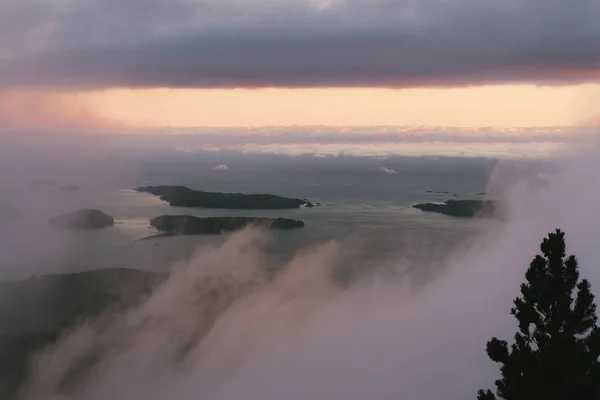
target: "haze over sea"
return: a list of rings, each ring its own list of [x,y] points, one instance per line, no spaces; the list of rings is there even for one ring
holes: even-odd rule
[[[589,280],[594,294],[599,295],[600,178],[600,51],[600,1],[594,0],[432,1],[385,0],[0,0],[0,400],[209,400],[463,400],[476,398],[478,389],[491,388],[502,373],[485,351],[491,337],[510,340],[518,327],[510,311],[531,260],[540,252],[540,241],[557,228],[564,230],[568,253],[577,255],[581,277]],[[152,185],[182,185],[200,191],[284,195],[303,208],[283,210],[240,210],[173,207],[135,188]],[[249,220],[176,220],[186,226],[157,238],[148,220],[164,214],[293,218],[305,222],[279,221],[268,229],[252,226],[224,234],[221,222],[237,226]],[[114,227],[77,232],[51,228],[49,218],[90,207],[114,216]],[[418,204],[470,199],[498,201],[484,204],[500,213],[457,218],[430,211],[452,205]],[[175,236],[189,228],[221,233],[212,235]],[[588,369],[556,362],[574,376]],[[563,355],[548,340],[549,355]],[[204,195],[186,197],[194,200],[225,198]]]
[[[146,134],[131,138],[109,135],[79,142],[72,137],[54,138],[47,143],[25,143],[3,156],[3,201],[15,204],[27,215],[27,222],[4,233],[0,249],[1,277],[5,278],[110,267],[129,267],[152,270],[166,270],[175,262],[188,259],[198,245],[223,242],[228,236],[204,236],[163,238],[147,241],[136,241],[157,231],[149,229],[149,219],[162,214],[186,214],[200,216],[256,216],[296,218],[308,224],[303,230],[276,233],[269,248],[272,255],[288,260],[300,248],[330,240],[350,240],[364,247],[360,255],[374,263],[388,263],[399,257],[419,264],[418,270],[424,273],[428,264],[452,251],[457,245],[493,225],[492,221],[454,218],[422,212],[410,207],[419,202],[488,198],[489,179],[498,162],[522,163],[547,157],[560,142],[550,131],[527,141],[517,136],[499,141],[494,136],[474,138],[468,131],[440,141],[439,132],[418,132],[398,137],[398,128],[355,128],[337,129],[316,127],[312,128],[261,128],[250,137],[243,129],[202,129],[200,135],[192,130],[168,137]],[[214,210],[171,207],[156,197],[132,190],[142,185],[181,185],[209,191],[276,194],[319,202],[323,206],[290,210]],[[114,229],[87,232],[56,232],[47,227],[49,217],[87,207],[99,209],[117,218]],[[60,190],[73,185],[80,187],[78,191]]]
[[[110,327],[98,328],[93,321],[84,322],[35,360],[32,378],[25,386],[25,399],[58,399],[51,396],[67,368],[77,364],[80,355],[106,348],[92,376],[66,398],[70,400],[131,399],[289,399],[324,398],[347,399],[461,399],[474,396],[476,389],[490,383],[497,371],[485,356],[485,343],[493,334],[507,337],[514,328],[507,311],[541,236],[559,226],[568,232],[569,249],[577,253],[584,273],[597,288],[600,276],[592,263],[596,247],[598,148],[593,136],[566,139],[555,132],[496,140],[492,134],[466,140],[463,133],[442,140],[434,133],[417,133],[409,140],[395,137],[369,141],[354,140],[338,141],[322,133],[300,143],[282,129],[265,149],[259,133],[253,140],[238,134],[171,136],[89,136],[84,139],[55,137],[45,142],[21,140],[1,149],[3,201],[15,204],[27,217],[18,227],[0,232],[2,279],[112,267],[174,272],[168,282],[140,307],[117,315]],[[317,201],[323,206],[290,210],[213,210],[170,207],[152,196],[131,190],[139,185],[181,185],[212,191],[278,194]],[[228,235],[176,237],[137,241],[155,232],[148,228],[148,218],[163,214],[281,216],[305,220],[305,229],[273,232],[250,229]],[[500,199],[506,207],[508,219],[502,221],[454,218],[412,209],[416,202],[484,198]],[[50,230],[47,218],[82,207],[96,207],[116,217],[116,226],[104,230],[74,233]],[[235,300],[207,327],[204,316],[213,312],[199,294],[206,290],[221,299],[220,293],[233,293]],[[190,343],[184,363],[174,363],[180,343]],[[274,280],[263,280],[264,270],[280,270]],[[81,187],[79,191],[60,190],[72,184]]]

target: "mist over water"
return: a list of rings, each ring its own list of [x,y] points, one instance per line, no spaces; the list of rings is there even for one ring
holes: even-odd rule
[[[437,262],[435,279],[425,285],[415,282],[401,253],[386,262],[386,268],[371,269],[346,288],[335,281],[335,270],[358,259],[368,261],[358,238],[333,240],[306,246],[283,265],[267,251],[273,235],[253,228],[238,232],[222,242],[200,245],[191,259],[174,265],[172,277],[141,307],[112,317],[108,325],[104,320],[88,321],[64,335],[57,345],[41,354],[34,360],[34,373],[21,392],[22,400],[181,399],[229,400],[298,399],[390,399],[415,400],[476,398],[477,388],[491,387],[498,371],[485,352],[485,342],[494,335],[510,340],[517,326],[508,313],[526,269],[544,235],[555,228],[565,229],[568,249],[579,257],[582,275],[590,280],[596,294],[600,285],[600,272],[594,262],[600,216],[596,211],[599,199],[600,148],[592,141],[571,146],[558,156],[549,176],[532,181],[533,172],[500,162],[491,176],[488,190],[505,198],[509,218],[504,224],[493,224]],[[57,392],[66,374],[88,356],[95,356],[91,372],[67,394]],[[274,277],[266,276],[265,270],[280,270]]]
[[[140,242],[135,241],[156,232],[148,229],[148,219],[163,214],[192,214],[199,217],[232,215],[302,219],[307,225],[300,231],[278,233],[266,246],[269,253],[277,253],[286,261],[300,248],[330,240],[351,237],[363,247],[367,247],[360,256],[366,263],[375,264],[398,257],[428,259],[443,257],[448,248],[474,234],[488,224],[476,221],[456,220],[433,214],[424,214],[410,207],[417,202],[446,200],[450,196],[482,198],[473,194],[484,191],[489,173],[496,162],[487,159],[398,157],[384,159],[349,157],[322,158],[214,153],[190,154],[170,151],[139,153],[135,150],[111,149],[100,146],[97,150],[71,148],[7,152],[0,160],[6,167],[0,175],[3,192],[0,201],[13,204],[25,215],[24,220],[0,231],[0,279],[26,278],[34,274],[70,272],[109,267],[135,267],[146,270],[164,270],[171,264],[190,257],[198,243],[221,242],[224,237],[186,237]],[[208,210],[170,207],[155,197],[133,191],[138,185],[183,184],[192,188],[226,192],[271,193],[321,202],[323,206],[310,209],[280,210]],[[85,207],[99,209],[115,217],[116,223],[112,229],[82,233],[51,231],[46,221],[51,217]],[[60,188],[76,184],[81,190],[65,191]],[[381,172],[382,166],[395,170],[395,174]],[[228,164],[229,170],[215,170],[215,166]],[[448,193],[426,193],[429,189]]]

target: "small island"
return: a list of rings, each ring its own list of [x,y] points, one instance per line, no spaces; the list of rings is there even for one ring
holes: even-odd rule
[[[211,235],[224,233],[239,230],[250,225],[258,225],[273,229],[280,229],[287,230],[305,227],[304,221],[282,218],[264,218],[242,217],[208,217],[204,218],[187,215],[164,215],[150,219],[150,225],[159,231],[163,233],[158,236],[198,235],[207,234]]]
[[[500,202],[493,200],[448,200],[442,203],[427,203],[417,204],[412,207],[427,212],[434,212],[450,216],[457,217],[474,218],[472,217],[495,218],[499,218],[501,215],[501,211]]]
[[[61,215],[51,218],[49,221],[50,226],[60,229],[75,230],[84,230],[99,229],[112,226],[114,225],[114,218],[101,211],[94,209],[82,209],[75,212]]]
[[[170,206],[181,207],[198,207],[216,209],[291,209],[303,207],[313,207],[315,204],[304,199],[290,198],[269,194],[253,194],[231,193],[210,192],[194,190],[184,186],[146,186],[134,189],[139,192],[149,193],[156,196],[160,196],[160,199],[167,202]]]

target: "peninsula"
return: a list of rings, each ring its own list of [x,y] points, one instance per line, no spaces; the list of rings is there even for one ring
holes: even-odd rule
[[[316,205],[304,199],[290,198],[269,194],[253,194],[231,193],[210,192],[194,190],[184,186],[146,186],[134,189],[139,192],[149,193],[156,196],[160,196],[160,199],[167,202],[170,206],[183,207],[198,207],[216,209],[292,209],[302,207],[312,207]]]

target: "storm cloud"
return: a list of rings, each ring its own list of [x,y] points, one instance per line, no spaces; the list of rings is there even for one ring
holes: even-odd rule
[[[525,82],[543,84],[581,83],[600,80],[600,3],[596,0],[504,0],[172,0],[4,0],[0,5],[0,88],[23,87],[74,89],[181,87],[209,88],[216,87],[386,87],[453,86],[493,83]]]

